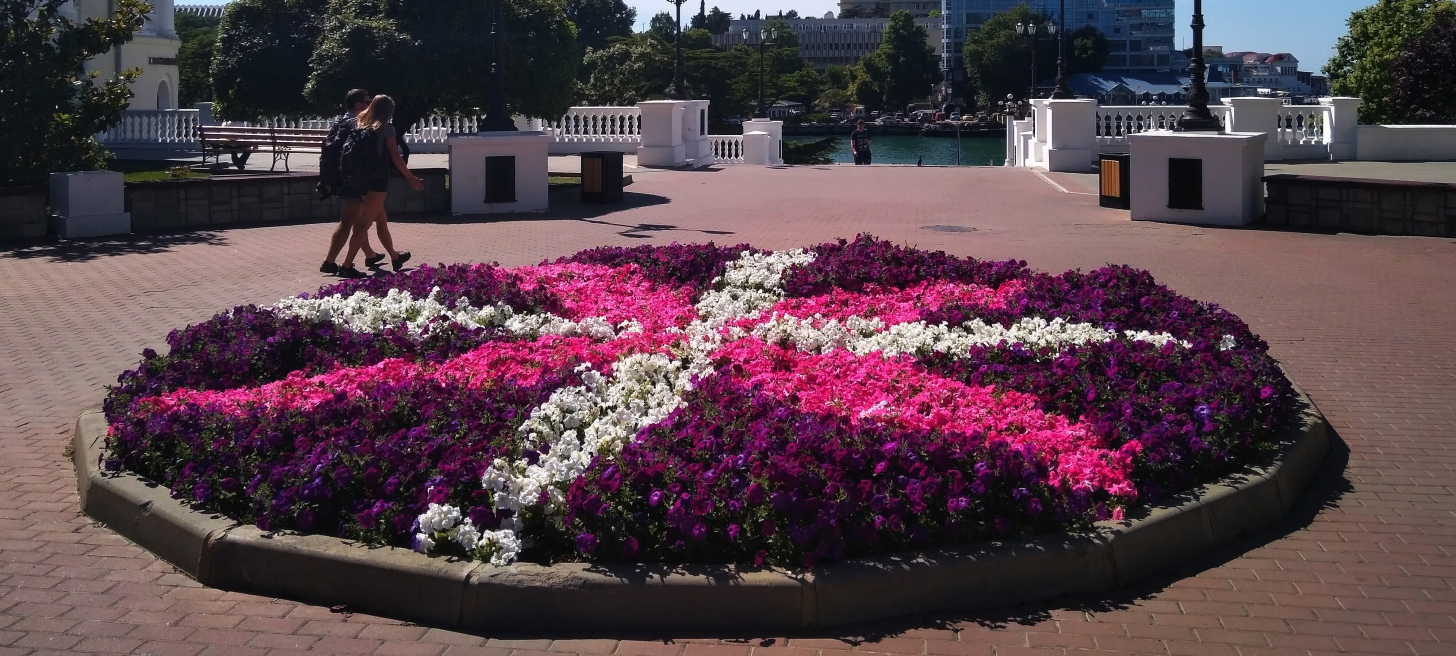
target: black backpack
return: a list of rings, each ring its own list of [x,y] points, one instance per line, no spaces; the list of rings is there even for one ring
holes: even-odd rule
[[[353,117],[345,115],[337,119],[322,143],[319,162],[320,178],[317,188],[321,199],[326,199],[336,194],[342,185],[340,167],[341,151],[348,135],[354,130],[355,122]]]
[[[340,151],[339,164],[340,180],[342,185],[353,187],[362,191],[371,184],[386,176],[384,144],[375,128],[360,128],[356,126],[346,134]]]

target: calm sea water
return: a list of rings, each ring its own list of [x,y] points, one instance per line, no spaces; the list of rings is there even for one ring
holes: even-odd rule
[[[920,157],[924,165],[956,165],[957,140],[952,137],[926,137],[902,135],[875,136],[871,149],[874,164],[905,164],[914,165]],[[1005,140],[1001,137],[962,137],[960,141],[960,164],[967,166],[1002,166],[1005,161]],[[853,164],[848,137],[839,137],[839,150],[832,155],[838,163]],[[810,142],[818,140],[823,137],[790,136],[784,138],[789,141]]]

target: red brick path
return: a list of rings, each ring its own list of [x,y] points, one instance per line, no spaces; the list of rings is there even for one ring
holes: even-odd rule
[[[1249,321],[1324,411],[1340,439],[1320,481],[1295,516],[1249,540],[1120,593],[960,617],[916,617],[809,637],[597,636],[583,641],[547,636],[474,636],[203,587],[78,513],[73,476],[63,453],[73,421],[146,346],[161,347],[166,332],[240,302],[267,303],[320,285],[316,271],[329,226],[297,225],[0,251],[0,655],[93,652],[179,655],[323,653],[524,656],[561,652],[629,656],[836,656],[843,650],[953,656],[1102,651],[1203,655],[1329,653],[1456,654],[1456,527],[1451,445],[1456,435],[1456,241],[1130,224],[1123,213],[1098,209],[1092,196],[1062,194],[1025,170],[834,167],[646,173],[630,188],[632,207],[597,216],[578,206],[551,216],[507,220],[398,224],[395,239],[424,262],[492,260],[515,266],[593,246],[715,239],[777,249],[869,231],[890,239],[981,257],[1020,257],[1047,271],[1122,262],[1147,268],[1182,293],[1223,304]],[[934,224],[975,227],[976,233],[942,233],[921,229]]]

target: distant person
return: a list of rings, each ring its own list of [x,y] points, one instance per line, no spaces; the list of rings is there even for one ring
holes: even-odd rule
[[[866,128],[866,123],[864,119],[859,119],[856,124],[857,128],[850,136],[850,145],[855,165],[872,165],[872,156],[870,148],[872,141],[870,134]]]
[[[363,211],[358,221],[361,229],[355,231],[339,275],[344,275],[345,269],[352,269],[352,262],[357,250],[367,249],[367,231],[369,224],[374,223],[380,241],[390,258],[392,270],[399,271],[412,256],[409,251],[396,251],[388,228],[386,212],[384,206],[388,189],[388,171],[391,164],[402,175],[413,190],[423,191],[423,181],[408,170],[398,145],[396,128],[393,122],[395,103],[388,95],[374,96],[367,108],[359,113],[351,140],[358,155],[351,160],[349,154],[350,148],[347,143],[341,161],[341,172],[346,182],[352,175],[356,180],[354,192],[363,191]]]
[[[341,213],[339,223],[332,235],[326,259],[319,269],[321,273],[332,275],[340,274],[340,269],[335,260],[350,237],[350,233],[361,231],[362,248],[367,266],[375,266],[386,256],[374,252],[368,242],[367,233],[368,223],[359,225],[359,219],[364,207],[362,194],[344,187],[339,167],[341,151],[347,137],[354,128],[357,115],[369,106],[371,99],[369,92],[363,89],[352,89],[346,95],[345,103],[346,113],[337,119],[323,143],[320,156],[320,178],[317,187],[321,200],[336,196],[341,196]],[[345,277],[356,277],[348,272],[344,272]],[[364,275],[355,270],[353,274]]]

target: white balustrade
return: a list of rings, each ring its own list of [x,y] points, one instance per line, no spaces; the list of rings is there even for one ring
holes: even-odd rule
[[[548,126],[554,133],[554,141],[559,142],[600,143],[635,143],[641,140],[641,110],[636,107],[608,107],[572,107],[566,115],[555,121],[548,122]]]
[[[1128,135],[1157,130],[1170,130],[1176,126],[1178,119],[1188,108],[1184,106],[1102,106],[1097,109],[1096,118],[1096,134],[1097,142],[1102,152],[1112,152],[1119,146],[1126,148]],[[1227,127],[1230,107],[1224,106],[1210,106],[1210,110],[1223,126]]]
[[[1276,131],[1269,136],[1284,145],[1322,145],[1327,143],[1325,127],[1328,123],[1329,107],[1325,106],[1286,105],[1282,107],[1276,115]]]
[[[127,110],[122,112],[121,120],[109,130],[96,136],[103,145],[148,145],[186,147],[196,147],[198,143],[197,128],[199,121],[198,109],[178,109],[174,110]]]
[[[744,163],[744,148],[742,135],[709,135],[709,140],[711,152],[716,162],[728,164]]]

